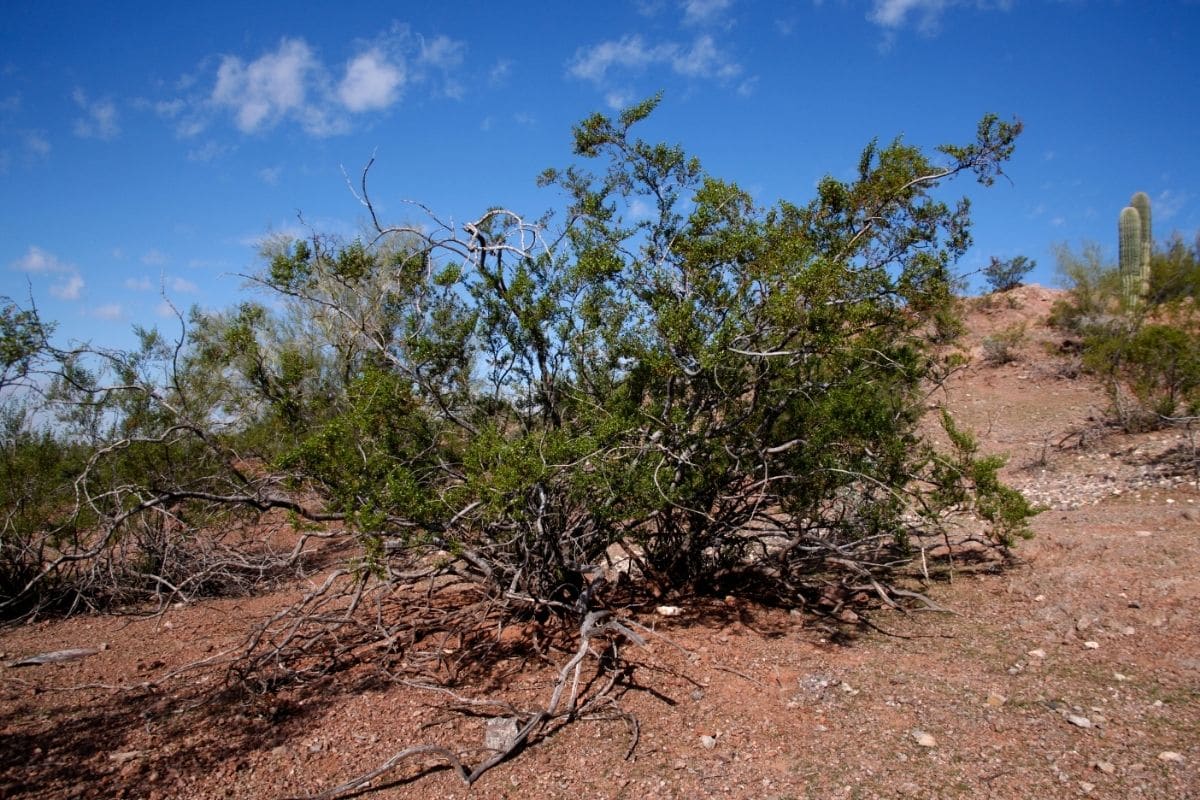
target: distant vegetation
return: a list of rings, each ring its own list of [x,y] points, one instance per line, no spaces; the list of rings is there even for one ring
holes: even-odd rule
[[[1055,325],[1081,338],[1084,368],[1106,381],[1116,421],[1127,430],[1154,428],[1190,420],[1200,415],[1200,281],[1200,235],[1190,244],[1178,234],[1156,247],[1150,238],[1150,200],[1140,191],[1121,213],[1119,224],[1120,264],[1104,263],[1099,246],[1087,244],[1079,254],[1064,246],[1058,252],[1059,269],[1070,292],[1067,298],[1057,303],[1051,316]]]

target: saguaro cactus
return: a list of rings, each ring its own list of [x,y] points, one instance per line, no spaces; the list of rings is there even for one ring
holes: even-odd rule
[[[1127,307],[1132,309],[1149,296],[1150,288],[1152,239],[1150,198],[1145,192],[1137,192],[1132,197],[1129,205],[1121,211],[1119,219],[1119,261],[1122,287]]]
[[[1150,288],[1150,278],[1152,242],[1150,197],[1144,192],[1136,192],[1131,199],[1130,206],[1137,210],[1140,220],[1140,237],[1141,243],[1139,273],[1139,294],[1142,299],[1148,298]]]

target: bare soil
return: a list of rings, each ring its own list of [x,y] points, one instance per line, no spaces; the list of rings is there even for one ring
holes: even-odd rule
[[[1019,564],[998,574],[967,574],[930,587],[931,597],[954,613],[876,611],[871,619],[890,635],[864,628],[834,630],[818,620],[733,600],[697,602],[677,617],[642,616],[678,646],[653,638],[645,651],[628,650],[636,666],[621,704],[640,719],[640,739],[629,757],[630,729],[622,719],[579,721],[489,772],[470,790],[438,758],[409,760],[354,795],[370,798],[910,798],[1024,797],[1200,798],[1200,505],[1193,433],[1177,430],[1130,436],[1103,428],[1106,400],[1098,387],[1076,373],[1060,337],[1043,324],[1055,293],[1026,286],[987,303],[972,302],[968,342],[977,358],[929,402],[944,405],[978,432],[987,450],[1009,453],[1006,478],[1048,509],[1033,522],[1037,538],[1018,547]],[[0,661],[67,648],[106,647],[82,660],[0,669],[0,798],[278,798],[311,796],[369,770],[410,744],[483,742],[485,719],[446,713],[438,695],[383,680],[367,663],[257,702],[205,693],[220,676],[200,668],[167,678],[178,667],[237,648],[253,624],[298,595],[301,586],[262,597],[193,603],[156,617],[84,616],[0,630]],[[498,664],[485,691],[518,700],[544,698],[561,658],[552,663],[519,657]],[[1022,321],[1026,327],[1013,364],[983,364],[983,338]]]

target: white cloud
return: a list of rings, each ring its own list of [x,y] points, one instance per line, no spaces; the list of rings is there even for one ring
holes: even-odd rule
[[[587,49],[581,48],[577,51],[568,68],[569,75],[599,84],[605,80],[610,69],[615,67],[627,70],[640,70],[652,64],[669,61],[676,54],[677,46],[673,44],[667,44],[648,46],[640,35],[625,35],[619,41],[606,41]]]
[[[60,273],[76,273],[77,269],[72,265],[62,261],[56,256],[35,245],[31,245],[24,256],[11,264],[14,269],[35,274]]]
[[[1191,193],[1166,189],[1155,196],[1151,209],[1152,217],[1164,220],[1172,219],[1186,206],[1191,198]]]
[[[166,264],[169,259],[167,255],[156,249],[152,249],[143,254],[140,260],[144,264],[152,266],[160,266]]]
[[[112,321],[121,319],[124,315],[124,311],[121,305],[113,303],[99,306],[92,309],[90,314],[95,318]]]
[[[149,278],[144,277],[138,278],[128,278],[124,280],[123,285],[128,289],[135,291],[149,291],[153,285]]]
[[[732,4],[732,0],[683,0],[682,5],[684,12],[684,23],[689,25],[706,24],[720,17]]]
[[[159,317],[168,318],[173,318],[178,316],[176,308],[169,302],[163,299],[156,307],[156,313]]]
[[[403,64],[392,64],[377,47],[357,56],[347,64],[345,75],[338,88],[338,97],[343,106],[353,112],[383,109],[392,105],[398,100],[406,78]]]
[[[268,53],[247,64],[236,56],[225,56],[218,67],[216,84],[213,89],[211,99],[215,104],[233,109],[237,127],[244,132],[252,133],[265,126],[270,127],[287,113],[302,110],[307,97],[309,76],[319,70],[319,64],[310,47],[303,40],[284,38],[276,51]]]
[[[741,70],[740,66],[732,62],[718,49],[712,36],[705,35],[697,38],[691,48],[676,55],[671,60],[672,68],[679,74],[690,77],[714,77],[725,80],[735,77]]]
[[[84,113],[83,117],[76,119],[74,123],[74,133],[81,138],[95,138],[103,140],[112,140],[120,134],[120,128],[117,109],[114,103],[110,100],[91,101],[81,88],[76,88],[72,95],[73,100]]]
[[[601,43],[590,48],[580,48],[568,64],[568,75],[593,82],[598,86],[605,85],[613,71],[640,72],[652,66],[664,66],[682,77],[712,79],[724,83],[741,74],[743,68],[718,46],[713,36],[706,34],[698,36],[688,48],[672,42],[650,45],[639,35],[635,34]],[[623,95],[610,90],[608,99],[610,103]]]
[[[49,289],[50,294],[58,299],[67,300],[78,300],[84,285],[84,281],[79,274],[72,274],[66,278],[51,285]]]
[[[197,147],[191,148],[187,151],[186,156],[188,161],[200,163],[208,163],[221,157],[232,149],[230,146],[222,144],[215,140],[210,139]]]
[[[905,27],[911,14],[917,21],[918,30],[923,34],[930,35],[936,34],[939,29],[941,16],[951,6],[968,6],[983,10],[999,9],[1008,11],[1012,6],[1011,0],[872,0],[872,6],[866,17],[872,22],[885,28],[894,30]]]
[[[627,107],[632,104],[633,98],[632,92],[627,89],[621,89],[608,91],[605,96],[605,102],[612,110],[620,110]]]
[[[260,169],[257,174],[260,180],[269,185],[274,186],[278,184],[282,171],[282,166],[274,166]]]
[[[40,157],[47,157],[52,150],[52,146],[42,131],[30,131],[25,134],[25,146],[28,151],[35,156]]]
[[[179,277],[171,277],[167,282],[168,288],[172,291],[182,293],[197,293],[198,287],[195,283]]]
[[[512,72],[513,61],[505,58],[500,58],[492,67],[489,71],[488,81],[491,86],[500,86],[506,84]]]
[[[454,40],[444,35],[439,35],[428,41],[421,40],[420,62],[442,69],[449,69],[461,65],[465,57],[466,46],[465,42]]]

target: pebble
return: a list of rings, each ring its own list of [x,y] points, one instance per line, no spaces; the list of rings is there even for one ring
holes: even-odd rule
[[[704,735],[700,737],[700,743],[703,748],[710,750],[715,749],[718,740],[714,737],[709,735]]]
[[[1099,649],[1100,646],[1098,642],[1090,640],[1084,642],[1084,647],[1087,649]]]
[[[1004,696],[994,693],[990,693],[985,700],[985,705],[992,707],[999,707],[1004,705],[1007,700]]]
[[[927,748],[933,748],[937,746],[937,742],[935,737],[928,733],[920,730],[913,730],[912,735],[915,741],[919,746]]]
[[[1027,652],[1028,656],[1039,659],[1046,659],[1046,652],[1042,649],[1038,648]]]
[[[1181,763],[1184,761],[1184,757],[1180,753],[1172,751],[1164,751],[1158,754],[1158,759],[1161,761],[1175,763]]]
[[[1070,714],[1065,717],[1069,723],[1078,727],[1086,729],[1092,727],[1092,722],[1086,717],[1080,715]]]
[[[1111,762],[1103,761],[1095,761],[1091,763],[1095,769],[1105,774],[1111,774],[1115,773],[1115,767]]]

